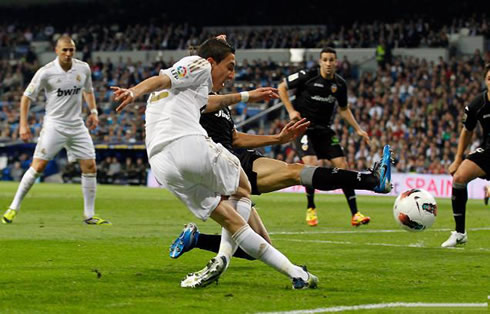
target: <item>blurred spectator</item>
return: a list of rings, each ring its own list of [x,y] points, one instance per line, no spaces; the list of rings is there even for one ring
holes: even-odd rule
[[[490,61],[488,52],[476,51],[471,55],[430,62],[411,57],[385,57],[385,65],[374,72],[359,73],[358,66],[340,54],[339,72],[348,80],[348,99],[357,122],[372,136],[372,147],[361,146],[360,140],[342,120],[336,119],[333,124],[346,151],[349,165],[357,169],[365,159],[368,166],[379,157],[379,151],[384,144],[391,143],[400,160],[395,169],[402,172],[442,173],[454,157],[463,109],[473,95],[482,89],[481,69],[484,63]],[[454,19],[451,25],[434,25],[418,19],[407,20],[402,23],[354,23],[350,26],[342,25],[327,32],[324,25],[292,27],[274,26],[267,28],[248,27],[231,29],[228,36],[237,48],[278,47],[310,47],[325,38],[322,44],[331,43],[337,47],[375,47],[379,37],[384,39],[388,51],[391,47],[444,47],[448,45],[448,35],[457,34],[463,29],[472,35],[489,35],[488,23],[482,18]],[[114,60],[97,58],[89,61],[92,67],[95,92],[98,101],[100,125],[91,134],[96,143],[134,145],[144,143],[144,102],[127,108],[120,116],[114,113],[109,85],[132,85],[153,75],[174,61],[165,60],[144,64],[127,59]],[[77,34],[80,46],[92,50],[137,50],[186,47],[190,43],[197,44],[212,33],[211,29],[194,27],[187,25],[132,25],[116,28],[97,23],[90,25],[74,25],[73,32]],[[0,142],[18,141],[19,102],[23,89],[39,65],[32,50],[26,49],[25,55],[15,60],[0,59]],[[227,87],[226,92],[246,90],[260,86],[276,86],[286,76],[302,68],[316,66],[316,60],[308,60],[301,64],[277,63],[270,60],[245,60],[236,66],[236,80]],[[50,40],[58,31],[55,26],[0,25],[0,40],[4,47],[12,47],[20,42],[27,43],[38,40]],[[98,172],[101,183],[130,180],[143,182],[147,179],[122,173],[116,157],[103,161]],[[280,113],[266,116],[254,126],[245,126],[258,134],[273,134],[286,123]],[[289,145],[263,148],[264,154],[289,162],[297,161],[296,151]],[[38,137],[42,123],[44,96],[40,95],[30,115],[31,132]],[[236,124],[251,114],[273,104],[241,104],[233,110]],[[23,170],[30,164],[29,155],[22,155],[9,162],[9,173],[14,168],[15,162],[19,161]],[[68,181],[72,170],[67,164],[63,173]],[[133,168],[144,161],[131,161]],[[140,174],[146,176],[146,171],[139,170]]]
[[[22,169],[20,161],[15,161],[9,172],[11,177],[13,181],[19,182],[21,179],[24,173],[24,169]]]

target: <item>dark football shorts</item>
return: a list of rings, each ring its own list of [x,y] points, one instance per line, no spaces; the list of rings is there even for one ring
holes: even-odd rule
[[[477,148],[474,152],[471,153],[465,158],[472,161],[478,165],[485,173],[487,175],[480,177],[483,179],[490,180],[490,149]]]
[[[303,135],[298,137],[295,141],[295,146],[298,154],[300,158],[307,156],[315,156],[319,159],[332,159],[345,156],[342,148],[340,145],[339,140],[336,134],[332,131],[333,132],[308,132]]]
[[[252,195],[258,195],[262,194],[258,191],[257,182],[257,173],[253,171],[253,164],[256,159],[264,157],[262,154],[254,150],[248,150],[244,149],[235,151],[235,155],[239,158],[241,165],[248,178],[251,185]]]

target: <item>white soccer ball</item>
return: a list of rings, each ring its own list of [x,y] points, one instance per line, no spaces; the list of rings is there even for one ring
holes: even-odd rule
[[[421,189],[411,189],[400,194],[395,201],[393,211],[395,220],[398,222],[403,229],[414,232],[420,232],[432,226],[435,220],[437,213],[437,204],[433,196],[425,190]]]

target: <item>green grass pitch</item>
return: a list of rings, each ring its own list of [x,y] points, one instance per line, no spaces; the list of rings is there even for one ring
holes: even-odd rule
[[[370,225],[355,228],[350,226],[350,215],[343,195],[317,195],[319,227],[307,227],[305,220],[305,195],[274,193],[253,198],[273,240],[273,244],[295,263],[308,265],[310,271],[321,279],[317,290],[292,291],[289,279],[260,262],[235,259],[217,284],[201,289],[183,289],[178,285],[186,273],[201,269],[214,254],[196,249],[175,260],[168,258],[168,246],[188,221],[197,222],[202,233],[218,233],[220,229],[216,223],[198,221],[175,197],[165,190],[140,187],[99,186],[96,201],[97,213],[113,222],[113,226],[87,226],[82,223],[82,193],[79,185],[60,185],[38,184],[31,190],[13,224],[0,226],[0,313],[247,313],[302,310],[344,306],[398,302],[463,303],[486,303],[490,294],[490,208],[485,206],[482,200],[472,200],[468,202],[467,221],[469,241],[463,249],[441,249],[440,245],[448,236],[453,224],[450,200],[438,198],[439,214],[433,228],[421,233],[406,233],[396,225],[392,213],[393,197],[357,197],[360,211],[372,218]],[[489,308],[440,308],[379,309],[370,312],[436,312],[445,313],[487,312]],[[0,183],[0,208],[7,209],[18,185],[12,183]]]

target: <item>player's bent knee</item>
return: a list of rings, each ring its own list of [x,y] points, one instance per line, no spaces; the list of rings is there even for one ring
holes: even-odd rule
[[[97,169],[96,165],[95,160],[90,160],[88,161],[80,161],[80,166],[83,174],[84,173],[96,173]]]
[[[469,182],[469,178],[461,172],[459,172],[457,171],[453,176],[453,185],[457,184],[459,185],[463,185]]]
[[[302,164],[297,163],[293,164],[287,164],[286,168],[287,178],[293,180],[299,184],[300,182],[300,175],[302,170],[305,166]]]
[[[48,160],[36,159],[34,159],[31,165],[32,168],[38,173],[43,173],[48,163]]]
[[[248,187],[245,187],[239,186],[237,190],[233,196],[239,199],[240,198],[250,198],[251,193],[251,189],[249,184]]]

